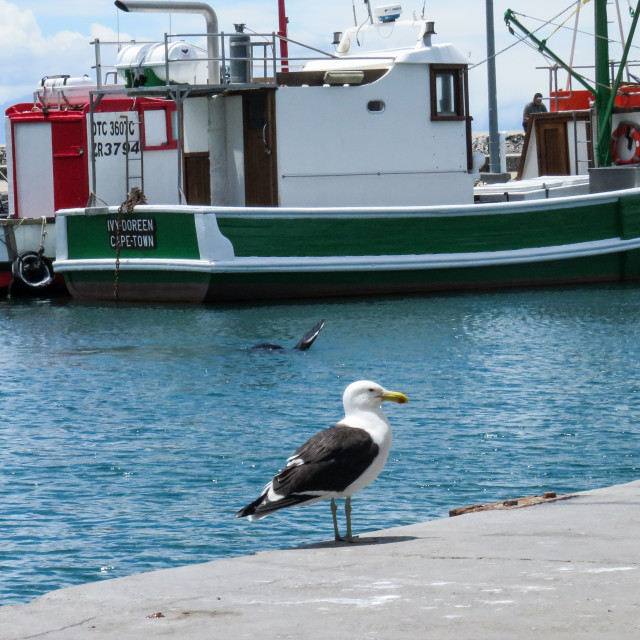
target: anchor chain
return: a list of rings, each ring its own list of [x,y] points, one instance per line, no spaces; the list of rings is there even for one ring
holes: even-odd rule
[[[139,187],[133,187],[129,192],[126,199],[118,209],[118,214],[116,220],[116,232],[115,236],[116,246],[116,255],[114,281],[114,302],[118,304],[119,298],[119,279],[120,261],[121,243],[122,219],[125,214],[130,215],[134,212],[135,206],[139,204],[147,204],[147,198]]]

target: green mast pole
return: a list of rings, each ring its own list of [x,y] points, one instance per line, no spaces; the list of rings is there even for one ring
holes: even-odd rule
[[[606,166],[609,147],[609,141],[611,137],[611,120],[607,113],[607,107],[611,94],[611,90],[609,74],[609,59],[607,13],[607,0],[595,0],[595,28],[596,40],[595,45],[596,79],[595,105],[598,123],[598,141],[596,148],[597,166]]]

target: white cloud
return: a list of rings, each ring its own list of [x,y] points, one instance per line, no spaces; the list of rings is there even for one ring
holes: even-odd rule
[[[44,36],[32,11],[21,11],[13,4],[0,0],[0,39],[3,43],[3,59],[0,68],[0,102],[7,102],[13,98],[17,99],[34,90],[39,79],[44,75],[53,75],[61,73],[81,74],[89,70],[89,66],[85,62],[89,39],[80,33],[69,31],[61,31],[51,36]]]
[[[113,0],[14,0],[13,4],[18,4],[23,7],[27,7],[32,12],[37,15],[39,20],[47,21],[54,19],[63,21],[80,20],[94,20],[102,16],[111,16],[115,15],[116,11]]]
[[[16,46],[20,41],[21,35],[35,33],[40,35],[35,16],[32,11],[20,11],[16,5],[8,3],[4,0],[0,0],[0,36],[4,44],[11,48]]]

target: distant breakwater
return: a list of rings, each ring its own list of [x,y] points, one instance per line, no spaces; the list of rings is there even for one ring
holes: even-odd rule
[[[524,131],[508,131],[506,134],[506,167],[508,172],[517,172],[523,148],[524,140]],[[472,133],[472,149],[473,153],[481,152],[485,155],[486,161],[481,171],[485,172],[489,170],[489,134],[485,132]]]

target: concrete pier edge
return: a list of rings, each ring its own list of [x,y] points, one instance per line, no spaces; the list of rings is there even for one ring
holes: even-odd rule
[[[28,604],[0,607],[0,636],[4,640],[30,639],[142,638],[177,638],[193,640],[217,638],[374,638],[502,639],[609,638],[619,640],[638,638],[640,626],[640,481],[576,494],[574,498],[513,510],[483,511],[367,534],[362,544],[320,543],[293,549],[268,552],[72,587],[51,592]],[[275,520],[265,526],[279,526]]]

